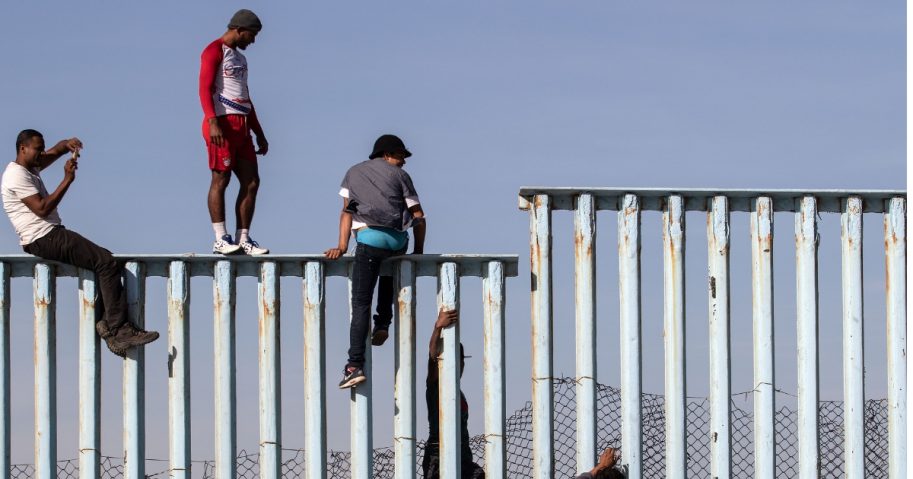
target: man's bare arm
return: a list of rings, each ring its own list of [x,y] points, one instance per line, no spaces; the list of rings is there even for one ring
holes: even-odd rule
[[[340,214],[338,246],[337,247],[326,250],[324,254],[329,259],[337,259],[346,253],[348,249],[348,243],[351,236],[352,220],[352,214],[347,210],[349,199],[345,198],[343,200],[343,208]]]
[[[78,152],[83,146],[80,140],[76,137],[60,141],[52,147],[40,154],[38,159],[39,167],[42,170],[54,163],[55,161],[68,152]]]
[[[75,179],[75,171],[78,165],[74,159],[69,159],[64,168],[65,174],[63,179],[54,192],[43,198],[40,194],[32,195],[21,200],[33,213],[42,218],[45,218],[56,209],[66,192]]]
[[[413,254],[423,254],[426,234],[426,221],[424,213],[420,205],[416,205],[409,208],[409,210],[413,217],[413,230],[415,242],[413,249]]]

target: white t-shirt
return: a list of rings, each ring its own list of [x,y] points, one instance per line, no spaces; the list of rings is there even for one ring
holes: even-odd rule
[[[27,245],[44,236],[55,226],[62,224],[56,208],[44,219],[33,213],[21,199],[38,194],[45,198],[48,193],[37,171],[31,171],[15,162],[11,162],[3,174],[1,183],[3,207],[20,239],[20,245]]]

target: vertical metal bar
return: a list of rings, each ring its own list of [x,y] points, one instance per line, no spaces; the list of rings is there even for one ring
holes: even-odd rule
[[[4,262],[0,262],[0,312],[0,479],[9,479],[11,462],[11,388],[10,335],[10,282],[11,264]]]
[[[554,415],[552,365],[552,334],[553,330],[551,264],[551,198],[547,195],[536,195],[530,209],[530,213],[531,303],[532,369],[532,395],[533,479],[550,479],[554,476],[553,423]]]
[[[351,454],[352,462],[351,471],[353,479],[369,479],[373,477],[373,428],[372,405],[372,390],[373,384],[371,368],[372,348],[369,334],[366,339],[365,360],[363,367],[367,380],[350,389],[351,447]],[[351,309],[352,283],[352,266],[349,270],[349,303]],[[352,312],[350,308],[350,319]]]
[[[639,200],[636,195],[627,194],[623,197],[618,214],[619,300],[620,309],[621,415],[622,465],[627,466],[630,479],[640,479],[642,475],[642,380],[640,268],[640,209]]]
[[[123,436],[124,452],[124,478],[129,479],[143,479],[145,475],[145,430],[144,419],[145,415],[144,392],[144,347],[135,347],[128,350],[123,365],[123,392],[124,426]],[[145,265],[137,262],[127,262],[125,269],[125,287],[128,309],[128,320],[139,328],[144,328],[145,290]]]
[[[34,443],[35,457],[35,474],[38,479],[56,479],[57,444],[56,399],[56,332],[55,301],[56,278],[53,266],[45,263],[40,263],[35,266],[33,286],[35,319],[34,354],[35,368],[35,439]]]
[[[79,353],[78,375],[79,381],[79,479],[98,479],[100,475],[100,407],[101,377],[99,340],[95,327],[96,321],[100,319],[96,308],[97,290],[93,271],[80,270],[79,294],[80,298],[80,317],[78,329]]]
[[[596,360],[596,274],[595,266],[596,210],[594,197],[590,194],[581,194],[576,200],[575,219],[574,224],[575,264],[576,348],[576,407],[577,429],[576,434],[577,456],[577,474],[590,470],[594,467],[596,459],[596,391],[595,382],[597,365]]]
[[[486,479],[506,479],[506,405],[505,392],[506,388],[505,363],[505,307],[504,264],[493,260],[484,267],[482,280],[483,298],[484,358],[483,356],[485,408],[485,428],[486,444],[485,449]]]
[[[259,396],[260,430],[260,477],[264,479],[277,479],[281,477],[281,402],[280,338],[280,296],[279,273],[277,263],[269,260],[260,264],[260,282],[258,290],[258,299],[260,306],[259,325]]]
[[[795,226],[797,293],[797,338],[798,420],[797,431],[799,474],[799,479],[811,479],[819,477],[818,412],[819,386],[818,375],[818,337],[817,244],[818,240],[816,199],[812,196],[805,196],[800,201],[800,207],[795,218]]]
[[[325,278],[324,267],[322,262],[305,262],[303,282],[304,314],[304,389],[305,415],[306,479],[326,479],[327,448],[326,443],[326,428],[325,331]]]
[[[711,211],[708,216],[709,300],[709,325],[710,389],[709,393],[711,446],[711,477],[731,477],[731,419],[730,415],[731,385],[729,282],[729,215],[728,198],[724,196],[717,196],[712,199]]]
[[[413,261],[401,260],[397,268],[398,304],[395,326],[396,341],[395,346],[395,372],[394,413],[395,477],[399,479],[411,479],[416,477],[415,447],[416,443],[416,391],[415,387],[416,363],[416,317],[415,288],[416,284],[415,267]]]
[[[865,424],[864,383],[863,317],[862,274],[862,200],[858,197],[849,197],[844,202],[841,217],[842,247],[843,331],[844,431],[844,467],[845,475],[848,479],[863,478],[865,474],[864,445]]]
[[[904,198],[898,197],[890,200],[884,219],[886,268],[887,350],[888,398],[889,478],[907,478],[907,373],[906,310],[906,202]]]
[[[439,384],[439,432],[441,479],[461,479],[461,404],[460,381],[460,326],[458,322],[442,330],[441,336],[443,346],[438,358]],[[439,310],[459,310],[459,273],[457,264],[448,262],[439,265],[438,282],[438,298]]]
[[[663,214],[664,290],[664,327],[665,417],[666,479],[683,479],[687,476],[686,451],[686,423],[685,306],[685,220],[683,198],[679,195],[673,195],[668,198]]]
[[[168,285],[168,314],[169,318],[168,371],[169,431],[170,468],[169,475],[171,479],[189,479],[191,475],[190,406],[190,360],[189,315],[190,287],[187,262],[173,261],[170,265]]]
[[[770,197],[760,197],[755,200],[750,217],[750,225],[752,249],[752,308],[753,323],[754,423],[755,479],[773,479],[775,475],[775,394],[773,299],[773,205]]]
[[[235,289],[234,264],[230,261],[217,261],[214,270],[214,344],[215,408],[215,479],[235,479],[237,465],[236,454],[236,402],[235,373]]]

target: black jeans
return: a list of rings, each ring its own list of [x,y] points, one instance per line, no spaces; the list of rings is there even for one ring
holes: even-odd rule
[[[348,364],[361,367],[364,363],[364,357],[371,313],[371,307],[375,284],[378,283],[377,302],[375,321],[375,329],[388,329],[393,318],[394,290],[393,277],[379,277],[380,269],[382,262],[390,257],[405,254],[406,247],[400,250],[389,250],[358,243],[355,252],[355,262],[352,275],[352,296],[351,301],[352,315],[350,329],[350,345],[348,353]]]
[[[104,312],[104,317],[110,331],[114,331],[126,321],[126,297],[121,281],[123,267],[114,259],[109,251],[95,244],[77,233],[68,230],[62,226],[57,226],[44,236],[23,247],[24,252],[41,258],[68,264],[94,272],[97,287],[101,294],[102,303],[100,310]]]

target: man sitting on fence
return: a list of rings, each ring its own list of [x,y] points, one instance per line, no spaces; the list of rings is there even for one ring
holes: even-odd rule
[[[429,427],[429,436],[425,446],[422,467],[425,479],[439,479],[439,397],[438,362],[441,342],[441,333],[443,329],[456,323],[460,317],[457,310],[447,311],[440,311],[430,339],[428,367],[426,382],[426,399]],[[461,390],[460,394],[461,404],[461,477],[468,479],[484,479],[485,475],[483,468],[474,462],[472,452],[469,444],[468,421],[468,404]],[[465,356],[462,344],[460,344],[460,376],[464,371]]]
[[[16,140],[17,159],[8,165],[2,177],[2,197],[4,209],[20,239],[20,244],[25,252],[48,260],[57,261],[93,271],[101,294],[104,318],[96,323],[96,330],[113,353],[123,357],[129,348],[150,343],[159,337],[158,332],[142,330],[128,321],[126,299],[121,281],[124,266],[115,261],[110,252],[63,226],[56,208],[75,179],[78,154],[83,144],[76,138],[61,141],[46,151],[43,136],[37,131],[28,129],[21,131]],[[69,150],[74,156],[64,164],[64,178],[53,193],[48,193],[39,174]]]

